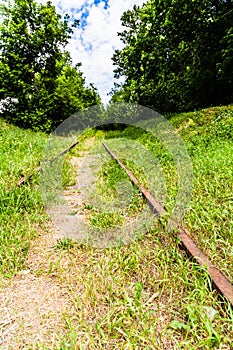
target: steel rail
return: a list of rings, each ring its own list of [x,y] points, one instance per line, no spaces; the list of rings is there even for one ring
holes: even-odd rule
[[[185,249],[198,264],[206,268],[207,271],[212,280],[214,287],[219,291],[222,296],[226,298],[233,307],[233,286],[228,279],[218,268],[214,266],[204,253],[200,250],[194,241],[190,238],[190,234],[187,230],[183,228],[173,220],[171,220],[167,223],[176,224],[178,231],[177,236],[181,241]],[[133,184],[136,185],[143,195],[146,200],[152,211],[160,215],[167,212],[155,199],[145,187],[141,185],[137,179],[134,175],[119,159],[109,148],[103,141],[102,144],[106,150],[111,156],[121,167],[127,174]]]
[[[16,185],[17,187],[21,187],[25,182],[29,180],[37,173],[42,170],[42,166],[37,166],[39,167],[34,168],[33,172],[27,176],[25,176],[21,177],[18,181]],[[59,157],[66,154],[67,153],[76,146],[79,142],[80,141],[76,141],[76,142],[72,144],[66,149],[61,152],[52,158],[47,161],[47,163],[51,163],[57,159]],[[5,191],[8,192],[9,192],[11,188],[9,188]]]

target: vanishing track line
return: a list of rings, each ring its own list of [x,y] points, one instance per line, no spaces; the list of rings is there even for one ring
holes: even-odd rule
[[[211,278],[213,285],[222,296],[233,306],[233,286],[227,278],[218,268],[214,266],[205,254],[200,250],[195,242],[191,239],[188,231],[182,227],[176,222],[170,219],[171,220],[167,223],[176,226],[178,230],[177,237],[179,237],[185,249],[194,260],[200,265],[206,268],[208,273]],[[149,191],[144,188],[139,182],[132,172],[128,169],[108,147],[103,141],[102,144],[106,150],[110,155],[121,167],[126,173],[130,179],[133,184],[138,187],[138,188],[143,195],[151,209],[155,213],[160,216],[162,214],[167,212],[156,199],[151,195]],[[33,173],[27,177],[23,177],[17,182],[17,186],[19,187],[26,183],[32,177],[39,171],[43,168],[40,166],[35,168]],[[66,149],[48,161],[48,162],[52,162],[59,157],[66,154],[70,150],[76,146],[80,142],[78,141],[71,145]],[[8,192],[11,189],[7,189]]]
[[[205,254],[201,251],[193,240],[189,237],[190,235],[187,230],[183,228],[175,221],[170,219],[167,224],[175,225],[178,229],[178,233],[177,235],[180,239],[185,249],[198,264],[206,268],[208,273],[212,280],[214,286],[230,303],[233,307],[233,287],[230,282],[219,269],[212,264]],[[160,216],[161,214],[166,213],[166,210],[162,207],[160,203],[155,200],[155,199],[146,188],[139,184],[139,182],[132,172],[128,169],[108,147],[103,141],[102,144],[106,150],[111,156],[120,166],[127,174],[133,184],[137,186],[140,191],[143,195],[151,209]]]

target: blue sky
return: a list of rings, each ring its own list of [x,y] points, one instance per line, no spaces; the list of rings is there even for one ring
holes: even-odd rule
[[[114,84],[113,71],[113,67],[111,58],[115,49],[122,49],[122,44],[116,33],[122,31],[120,18],[123,12],[133,7],[133,5],[142,5],[145,0],[58,0],[51,0],[56,7],[58,12],[63,15],[67,13],[72,17],[80,20],[81,25],[77,28],[67,48],[70,52],[74,63],[82,62],[82,70],[86,79],[87,83],[94,83],[98,90],[104,103],[110,100],[106,93],[110,92]],[[45,2],[46,0],[39,0]]]

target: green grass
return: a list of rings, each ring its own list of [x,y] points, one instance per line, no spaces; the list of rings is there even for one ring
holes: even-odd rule
[[[33,177],[30,181],[31,185],[28,183],[19,188],[15,185],[22,176],[27,176],[33,173],[39,162],[47,138],[44,134],[25,131],[7,124],[0,120],[0,156],[1,160],[0,183],[0,274],[6,276],[10,276],[18,270],[22,269],[30,244],[30,240],[35,236],[39,226],[43,225],[45,217],[39,193],[36,184],[38,176]]]
[[[233,312],[229,304],[221,299],[213,288],[209,277],[205,269],[194,263],[180,247],[180,243],[173,233],[167,233],[162,219],[144,237],[129,245],[113,249],[107,249],[100,251],[90,247],[76,246],[66,252],[72,255],[72,279],[79,280],[83,286],[81,295],[73,293],[77,310],[76,314],[65,317],[65,334],[58,336],[56,349],[187,349],[233,349]],[[232,267],[233,263],[233,228],[232,221],[233,203],[232,199],[233,179],[233,106],[213,108],[201,111],[173,116],[170,121],[178,130],[185,143],[192,160],[195,177],[193,197],[182,224],[189,229],[193,238],[206,253],[211,261],[221,269],[233,283]],[[177,190],[177,174],[171,157],[158,140],[134,127],[128,127],[123,131],[96,132],[95,152],[99,152],[98,140],[105,137],[111,149],[115,144],[114,139],[130,138],[143,144],[155,154],[162,168],[167,187],[167,194],[165,205],[168,210],[172,207]],[[110,200],[117,197],[117,183],[126,178],[114,161],[108,161],[99,172],[98,189],[102,195]],[[143,171],[135,164],[128,162],[129,167],[145,180]],[[99,223],[106,224],[106,217],[97,212]],[[70,280],[69,274],[62,274],[64,281]],[[130,215],[127,207],[121,215]],[[136,202],[136,212],[140,210],[139,202]]]
[[[170,121],[179,131],[179,133],[185,142],[187,149],[191,157],[195,179],[194,182],[194,189],[191,202],[184,218],[184,224],[191,232],[193,238],[219,268],[223,270],[233,284],[233,216],[232,218],[233,207],[233,106],[227,107],[216,107],[196,112],[177,115],[171,117]],[[165,206],[168,211],[173,207],[178,188],[176,170],[170,155],[156,138],[134,127],[127,127],[123,132],[115,131],[106,133],[105,137],[108,139],[112,137],[117,138],[123,138],[127,137],[136,140],[145,145],[156,156],[163,170],[163,174],[166,180],[167,192]],[[138,178],[138,172],[131,168]]]
[[[163,245],[160,241],[162,232],[158,230],[152,233],[142,241],[135,242],[130,246],[113,249],[109,249],[99,252],[94,249],[77,246],[67,252],[72,259],[70,266],[70,270],[56,273],[64,284],[68,283],[74,287],[71,294],[77,311],[73,314],[64,316],[64,332],[58,336],[56,349],[104,348],[117,349],[135,348],[144,349],[164,349],[168,348],[179,349],[200,349],[231,348],[232,330],[232,311],[226,310],[224,305],[217,298],[215,293],[210,291],[210,281],[205,271],[190,261],[184,253],[171,244]],[[81,292],[74,286],[78,284],[82,286]]]
[[[113,212],[101,212],[96,208],[90,208],[90,221],[91,225],[98,227],[112,227],[116,226],[121,225],[130,217],[134,216],[142,209],[145,202],[140,192],[137,188],[132,186],[125,172],[118,164],[115,160],[110,160],[109,162],[105,163],[99,171],[97,179],[97,186],[98,196],[103,200],[107,202],[114,201],[116,209],[120,189],[121,191],[124,183],[127,183],[127,187],[125,191],[127,196],[128,201],[127,209],[123,208],[123,210],[120,208],[123,206],[119,206],[119,209]],[[125,161],[127,167],[133,171],[136,176],[141,173],[133,162]],[[140,177],[141,183],[145,180],[143,176]],[[128,186],[132,189],[128,192]]]
[[[164,221],[155,220],[155,225],[142,237],[128,245],[114,248],[99,249],[66,239],[60,240],[54,248],[58,255],[58,261],[48,262],[48,268],[40,272],[58,282],[70,297],[72,307],[64,314],[62,331],[54,331],[53,346],[40,342],[27,349],[53,349],[57,350],[100,349],[212,349],[231,350],[233,346],[233,311],[229,304],[219,296],[212,287],[210,279],[205,269],[193,262],[181,248],[174,232],[168,232]],[[192,113],[184,113],[171,117],[170,122],[174,125],[185,142],[192,160],[195,177],[193,196],[182,224],[190,230],[192,237],[205,252],[211,261],[223,271],[233,283],[233,199],[232,195],[233,183],[233,106],[212,108]],[[29,174],[37,163],[47,138],[42,134],[35,134],[2,124],[1,162],[3,166],[1,176],[1,232],[0,241],[1,263],[0,271],[2,275],[7,276],[22,268],[31,240],[35,237],[38,225],[46,224],[36,178],[21,188],[13,187],[13,191],[6,193],[6,188],[14,183],[22,173],[22,167]],[[100,142],[103,137],[111,148],[116,144],[118,138],[129,138],[143,144],[155,155],[160,165],[167,189],[165,203],[166,209],[171,210],[177,190],[177,175],[171,156],[154,137],[133,127],[128,127],[122,131],[90,131],[84,141],[94,137],[93,154],[98,153],[101,148]],[[121,225],[122,221],[141,212],[144,202],[137,190],[132,187],[128,206],[115,215],[102,212],[90,202],[85,203],[85,209],[91,224],[104,228]],[[119,193],[119,184],[127,182],[125,175],[109,156],[109,161],[102,166],[97,173],[97,193],[104,201],[117,200]],[[148,159],[138,159],[138,163],[129,161],[120,154],[122,160],[140,177],[143,184],[150,185],[143,169]],[[73,170],[68,164],[65,173],[64,186],[72,183]],[[28,168],[28,146],[32,143],[31,164]],[[7,144],[14,142],[17,155],[8,149]],[[83,148],[73,149],[71,155],[79,156],[80,149],[86,149],[83,141]],[[22,151],[17,147],[22,142]]]
[[[45,228],[45,223],[47,219],[47,215],[45,214],[38,183],[39,175],[33,170],[39,165],[48,137],[44,134],[40,132],[36,133],[29,130],[23,130],[14,126],[6,124],[4,121],[0,120],[0,159],[1,163],[0,174],[0,274],[11,277],[10,276],[23,268],[31,240],[37,236],[40,229]],[[65,160],[62,181],[63,187],[72,184],[74,172],[68,160]],[[17,182],[23,176],[28,177],[32,174],[36,174],[21,187],[17,187]]]

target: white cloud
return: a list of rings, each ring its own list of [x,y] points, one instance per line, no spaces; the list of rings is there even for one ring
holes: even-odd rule
[[[113,86],[113,66],[111,58],[113,56],[114,50],[122,48],[122,44],[116,33],[123,30],[120,19],[124,11],[131,9],[135,5],[142,5],[145,0],[108,0],[109,9],[104,9],[104,1],[94,6],[94,0],[52,0],[52,3],[57,7],[57,11],[63,14],[67,13],[71,15],[72,12],[76,19],[80,19],[82,14],[88,10],[89,14],[85,20],[86,24],[82,29],[82,26],[75,29],[74,35],[67,48],[70,52],[74,63],[82,62],[82,70],[86,79],[87,83],[94,83],[100,94],[103,102],[107,102],[109,98],[107,94]]]

